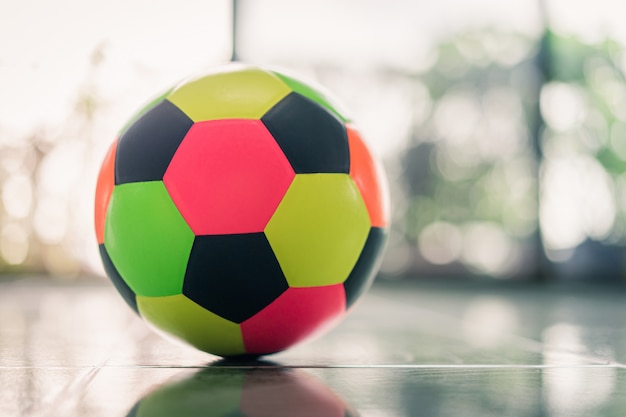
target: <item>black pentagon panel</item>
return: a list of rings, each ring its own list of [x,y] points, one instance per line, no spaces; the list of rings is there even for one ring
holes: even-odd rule
[[[236,323],[240,323],[249,318],[268,305],[288,288],[288,283],[263,232],[247,234],[217,235],[196,236],[190,255],[183,286],[183,294],[203,307],[220,316]]]
[[[275,139],[287,157],[296,173],[349,173],[350,161],[347,134],[344,124],[335,116],[319,104],[297,93],[292,92],[284,98],[267,112],[261,119]]]
[[[346,295],[346,308],[348,308],[358,299],[360,295],[370,287],[374,280],[380,258],[380,254],[387,238],[387,230],[382,228],[372,227],[370,231],[363,249],[352,271],[344,283],[344,287]]]
[[[139,315],[136,299],[136,295],[123,279],[114,265],[106,249],[104,244],[100,244],[99,247],[101,257],[105,271],[117,290],[130,307]]]
[[[143,115],[122,134],[118,143],[115,166],[115,184],[121,184],[135,182],[162,180],[164,174],[175,152],[194,122],[177,107],[168,100],[164,100]]]

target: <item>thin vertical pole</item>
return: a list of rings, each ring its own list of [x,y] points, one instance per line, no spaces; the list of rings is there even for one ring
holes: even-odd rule
[[[539,17],[541,21],[542,29],[538,45],[538,50],[535,57],[534,64],[538,77],[534,99],[535,103],[530,127],[532,143],[532,149],[536,165],[535,174],[537,183],[536,198],[536,203],[537,227],[533,237],[535,257],[535,279],[539,281],[548,281],[554,279],[551,262],[547,257],[541,231],[539,215],[540,215],[541,195],[541,170],[543,162],[543,153],[541,147],[541,137],[545,129],[545,122],[541,113],[540,104],[540,96],[544,85],[552,80],[552,58],[550,26],[548,13],[546,4],[546,0],[538,0],[539,13]]]
[[[232,21],[231,44],[231,54],[230,61],[235,62],[239,60],[238,51],[238,24],[239,24],[238,20],[239,0],[232,0]]]

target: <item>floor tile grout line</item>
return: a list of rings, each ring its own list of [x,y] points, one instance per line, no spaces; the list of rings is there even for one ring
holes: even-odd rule
[[[292,365],[276,366],[276,368],[299,369],[490,369],[525,368],[532,369],[549,368],[617,368],[626,369],[625,365],[587,365],[583,364],[577,365],[526,365],[504,364],[481,364],[463,365],[441,364],[386,364],[354,365],[345,364],[343,365]],[[255,367],[259,369],[264,367]],[[239,366],[243,368],[247,366]]]
[[[307,366],[286,366],[286,368],[319,369],[359,369],[363,368],[376,369],[456,369],[460,370],[471,369],[616,369],[626,369],[626,365],[616,364],[605,364],[607,365],[593,364],[561,365],[551,364],[527,365],[505,364],[481,364],[461,365],[443,364],[439,365],[425,364],[386,365],[342,365],[320,366],[311,365]]]
[[[626,369],[626,365],[615,363],[605,364],[480,364],[467,364],[463,365],[447,364],[353,364],[331,365],[257,365],[235,364],[216,367],[201,365],[176,366],[164,365],[107,365],[99,367],[91,366],[72,366],[20,367],[0,366],[0,370],[17,369],[85,369],[85,371],[68,383],[65,387],[70,388],[74,386],[80,381],[86,380],[91,381],[96,374],[103,370],[126,370],[149,369],[176,369],[180,370],[195,369],[309,369],[433,369],[558,369]]]

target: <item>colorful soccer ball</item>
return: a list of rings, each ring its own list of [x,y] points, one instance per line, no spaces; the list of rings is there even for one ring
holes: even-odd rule
[[[95,205],[95,228],[104,268],[118,291],[137,313],[156,328],[209,353],[222,356],[261,355],[281,351],[337,323],[373,281],[386,240],[389,214],[387,188],[381,169],[354,126],[328,95],[290,76],[257,67],[230,65],[176,86],[142,110],[112,144],[104,160],[97,182]]]

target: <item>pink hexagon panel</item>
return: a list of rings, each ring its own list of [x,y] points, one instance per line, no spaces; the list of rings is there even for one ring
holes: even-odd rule
[[[344,316],[346,309],[346,300],[344,288],[340,283],[335,285],[301,288],[290,288],[270,304],[254,316],[240,324],[247,353],[252,354],[278,352],[332,328]]]
[[[262,232],[295,176],[293,169],[274,139],[259,120],[243,119],[224,119],[196,123],[191,128],[175,154],[164,176],[164,182],[174,202],[195,234],[202,235]]]

